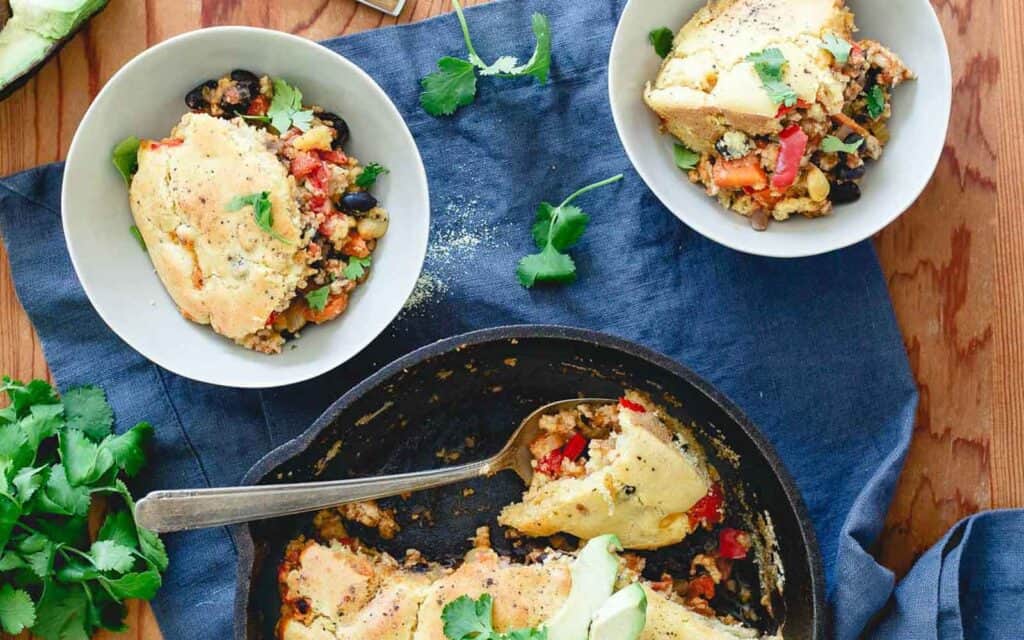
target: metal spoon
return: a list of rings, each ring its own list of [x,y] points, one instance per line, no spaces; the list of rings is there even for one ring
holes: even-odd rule
[[[157,532],[189,530],[265,519],[313,511],[352,502],[388,497],[415,491],[443,486],[482,476],[490,476],[504,470],[512,470],[529,486],[533,476],[529,444],[538,436],[540,417],[582,404],[603,405],[617,402],[611,399],[577,398],[547,404],[534,411],[526,418],[497,455],[481,461],[428,471],[346,480],[303,483],[151,492],[137,503],[135,511],[137,520],[140,525]]]

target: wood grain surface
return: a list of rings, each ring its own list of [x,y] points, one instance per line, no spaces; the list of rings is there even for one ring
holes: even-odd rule
[[[930,185],[912,209],[877,238],[877,246],[922,397],[909,457],[877,553],[899,575],[958,519],[984,508],[1024,506],[1024,387],[1018,382],[1024,371],[1024,228],[1016,218],[1024,193],[1024,163],[1016,152],[1024,125],[1024,93],[1018,89],[1024,63],[1024,3],[1008,0],[933,0],[950,45],[955,85],[952,121],[942,161]],[[347,0],[113,0],[108,7],[22,90],[0,105],[0,176],[62,158],[87,106],[107,79],[128,60],[148,46],[190,29],[219,24],[244,24],[274,28],[317,39],[422,19],[451,10],[449,0],[410,0],[398,19]],[[15,296],[5,255],[0,258],[0,371],[23,378],[48,376],[38,341]],[[133,603],[126,633],[101,635],[108,639],[158,640],[161,636],[149,607]],[[470,6],[487,0],[465,0]]]

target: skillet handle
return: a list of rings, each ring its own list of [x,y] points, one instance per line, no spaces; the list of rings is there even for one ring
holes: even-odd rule
[[[135,513],[138,524],[158,533],[198,529],[291,515],[318,510],[347,503],[393,496],[409,492],[448,485],[495,472],[494,460],[488,460],[428,471],[370,478],[278,485],[265,485],[187,490],[153,491],[137,503]]]

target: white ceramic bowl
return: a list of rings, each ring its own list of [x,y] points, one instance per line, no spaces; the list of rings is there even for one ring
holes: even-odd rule
[[[426,175],[417,147],[399,112],[381,88],[354,63],[309,40],[275,31],[242,27],[202,29],[170,39],[140,54],[112,77],[86,113],[70,147],[63,184],[62,211],[65,236],[74,267],[91,302],[110,328],[141,354],[166,369],[195,380],[233,387],[276,387],[312,378],[346,362],[380,334],[400,311],[418,279],[427,248],[430,209]],[[353,133],[345,149],[364,162],[378,161],[392,171],[378,180],[374,193],[392,216],[389,232],[378,244],[369,280],[355,291],[347,312],[333,322],[309,327],[279,355],[265,355],[244,349],[206,327],[183,319],[157,277],[150,260],[129,232],[132,221],[126,185],[110,161],[112,146],[129,135],[158,139],[165,137],[186,111],[183,95],[203,81],[237,68],[282,77],[302,90],[307,104],[317,104],[344,117]]]
[[[782,223],[773,222],[765,233],[753,230],[746,218],[724,209],[673,165],[673,137],[659,132],[657,118],[644,103],[642,95],[646,83],[655,78],[661,61],[647,40],[651,29],[666,26],[676,32],[707,0],[630,0],[623,12],[612,45],[609,63],[609,91],[613,116],[625,150],[640,175],[664,205],[689,226],[714,241],[743,252],[772,257],[798,257],[824,253],[859,242],[881,230],[911,206],[927,184],[939,160],[945,140],[951,108],[952,80],[947,46],[938,20],[928,0],[849,0],[848,5],[855,13],[861,36],[876,39],[897,52],[919,77],[896,88],[893,103],[893,117],[889,125],[892,137],[879,162],[872,163],[862,184],[863,196],[858,202],[836,207],[830,216],[811,220],[799,216]]]

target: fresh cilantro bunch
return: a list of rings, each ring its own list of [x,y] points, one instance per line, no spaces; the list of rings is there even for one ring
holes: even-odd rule
[[[152,599],[161,584],[161,573],[168,565],[166,550],[156,534],[135,524],[133,499],[121,478],[137,474],[145,462],[143,449],[153,430],[149,424],[142,422],[120,436],[113,433],[113,413],[102,391],[94,386],[71,389],[60,399],[49,384],[37,379],[25,385],[5,377],[0,388],[11,400],[0,412],[0,630],[16,635],[25,629],[46,640],[85,640],[99,629],[121,630],[126,612],[123,600],[130,598]],[[88,517],[95,496],[104,497],[107,509],[95,538],[90,538]]]
[[[576,276],[576,267],[571,257],[563,252],[575,244],[583,234],[589,222],[589,216],[579,208],[570,204],[578,197],[592,190],[621,180],[624,176],[620,174],[611,178],[601,181],[578,190],[556,207],[546,202],[542,202],[537,211],[532,232],[535,243],[540,252],[526,256],[520,260],[517,270],[518,279],[523,286],[529,288],[539,281],[558,282],[572,282]]]
[[[494,630],[492,621],[493,601],[492,597],[485,593],[476,600],[464,595],[448,603],[442,611],[442,619],[444,626],[444,633],[449,640],[547,640],[548,636],[546,629],[519,629],[501,633]]]
[[[477,87],[477,74],[507,78],[533,76],[542,84],[547,83],[551,61],[551,37],[549,20],[543,14],[535,13],[532,17],[532,26],[536,39],[536,47],[530,59],[520,66],[517,58],[512,56],[502,56],[489,65],[478,55],[473,45],[462,8],[458,0],[452,0],[464,36],[469,58],[442,57],[437,63],[438,70],[421,79],[422,92],[420,97],[421,107],[433,116],[451,115],[459,108],[471,104],[475,98]]]
[[[796,105],[798,97],[794,90],[782,80],[783,68],[787,62],[781,50],[777,48],[767,48],[760,52],[751,53],[745,60],[754,64],[754,68],[762,82],[763,87],[768,93],[773,102],[788,107],[792,107]]]

